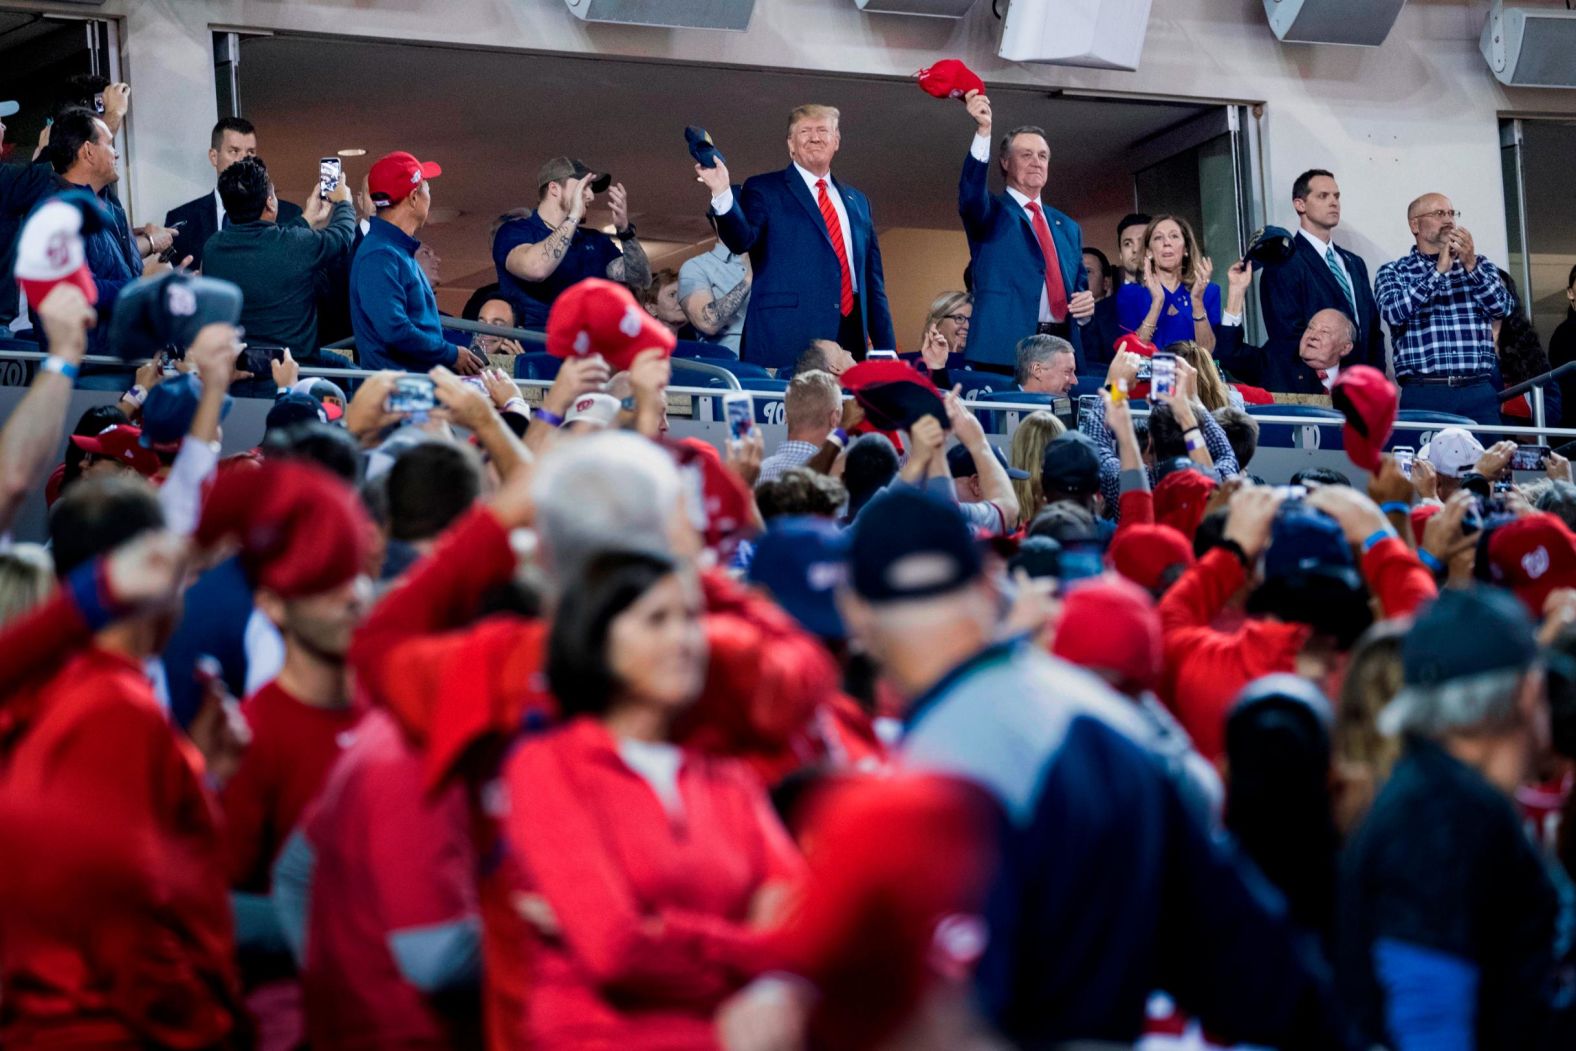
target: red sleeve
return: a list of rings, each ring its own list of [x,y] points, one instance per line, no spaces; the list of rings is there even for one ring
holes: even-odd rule
[[[811,813],[810,879],[801,903],[774,934],[773,946],[782,969],[809,979],[821,992],[812,1025],[823,1047],[875,1047],[910,1016],[929,987],[939,978],[966,979],[984,945],[983,938],[968,939],[967,932],[983,933],[982,909],[996,854],[991,832],[1002,819],[978,789],[948,778],[901,776],[890,779],[855,779],[828,792]]]
[[[678,739],[703,751],[730,755],[781,750],[810,723],[819,703],[839,690],[838,668],[823,644],[805,632],[773,602],[734,583],[721,573],[709,573],[702,578],[707,602],[707,628],[710,656],[707,682],[701,697],[687,714]]]
[[[1154,524],[1154,504],[1152,492],[1146,488],[1123,492],[1120,497],[1119,518],[1116,532],[1120,533],[1125,528],[1134,524]]]
[[[1210,635],[1221,635],[1208,627],[1226,603],[1246,581],[1245,570],[1240,560],[1230,551],[1218,547],[1208,552],[1183,574],[1159,601],[1159,613],[1169,647],[1172,634],[1188,629],[1206,629]]]
[[[590,978],[597,986],[686,1002],[713,1002],[750,976],[760,961],[764,936],[718,916],[666,911],[652,916],[637,902],[620,858],[613,856],[599,826],[600,817],[587,807],[576,779],[568,775],[565,757],[555,750],[556,738],[545,738],[525,744],[510,762],[506,775],[510,799],[530,803],[510,811],[507,833],[524,870],[549,903],[560,924],[563,937]]]
[[[1432,575],[1403,541],[1392,537],[1374,544],[1362,557],[1362,571],[1371,591],[1378,597],[1387,618],[1413,614],[1423,604],[1437,597],[1437,585]]]

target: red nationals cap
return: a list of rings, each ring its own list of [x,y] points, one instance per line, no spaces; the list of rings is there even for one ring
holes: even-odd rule
[[[405,199],[425,180],[442,175],[441,166],[434,162],[422,162],[408,152],[394,152],[384,156],[374,163],[368,175],[368,191],[377,207],[385,207],[394,205]]]
[[[1118,576],[1104,575],[1070,587],[1065,597],[1051,652],[1072,664],[1110,675],[1119,689],[1130,691],[1157,688],[1162,674],[1162,634],[1160,618],[1152,596],[1136,584]]]
[[[1167,576],[1177,566],[1188,567],[1194,563],[1194,554],[1188,539],[1174,527],[1160,524],[1136,523],[1127,526],[1115,535],[1108,549],[1109,561],[1117,573],[1153,594],[1161,593],[1168,583]]]
[[[945,59],[915,73],[915,77],[922,89],[931,95],[940,98],[963,98],[971,91],[985,92],[985,86],[981,78],[958,59]]]
[[[105,428],[95,435],[89,436],[75,435],[70,438],[73,445],[87,453],[115,460],[130,467],[143,477],[151,477],[160,471],[161,462],[157,454],[140,443],[141,429],[132,425],[116,424]]]
[[[639,352],[658,347],[670,355],[676,343],[675,334],[636,302],[631,292],[622,285],[601,278],[588,278],[570,287],[558,296],[550,310],[546,331],[546,348],[548,353],[563,359],[600,354],[616,372],[628,369]]]
[[[866,360],[840,374],[839,379],[844,388],[851,392],[866,414],[867,422],[881,431],[906,430],[925,415],[933,415],[946,428],[951,428],[942,397],[927,373],[918,371],[905,362],[889,360]]]
[[[1359,365],[1341,369],[1331,392],[1332,404],[1345,415],[1346,422],[1343,428],[1343,444],[1349,458],[1356,466],[1371,472],[1378,468],[1384,447],[1392,432],[1398,411],[1399,399],[1397,389],[1382,372],[1370,366]]]
[[[1511,590],[1525,605],[1535,618],[1542,618],[1549,594],[1558,589],[1576,587],[1576,537],[1560,519],[1549,513],[1536,513],[1515,520],[1495,529],[1488,542],[1491,576],[1494,582]]]

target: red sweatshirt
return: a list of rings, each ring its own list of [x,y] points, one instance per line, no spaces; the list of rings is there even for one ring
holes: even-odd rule
[[[546,726],[557,712],[543,675],[547,624],[508,615],[472,622],[487,590],[513,573],[515,558],[506,533],[488,507],[478,506],[461,518],[376,606],[357,634],[349,656],[359,684],[372,702],[386,707],[424,748],[423,777],[429,792],[457,774],[470,779],[473,801],[495,795],[480,783],[492,775],[487,769],[460,769],[482,744],[504,742],[531,728]],[[706,688],[696,707],[723,720],[711,740],[735,743],[740,754],[750,754],[788,729],[803,729],[779,712],[813,713],[819,700],[837,692],[837,670],[829,655],[768,600],[750,594],[719,575],[705,577],[708,637],[712,645]],[[508,843],[499,844],[496,806],[486,806],[474,832],[478,853],[484,859],[478,891],[483,916],[485,999],[490,1046],[498,1049],[524,1046],[526,1038],[519,1030],[532,978],[527,955],[531,941],[511,901],[522,877]]]
[[[735,762],[686,752],[676,776],[681,809],[670,813],[648,782],[625,763],[608,731],[594,719],[580,718],[522,744],[505,766],[504,781],[508,796],[507,841],[524,871],[527,889],[546,898],[559,922],[561,937],[532,939],[533,977],[527,1019],[533,1047],[615,1051],[714,1048],[713,1015],[722,1000],[766,967],[765,935],[749,925],[754,898],[765,888],[791,886],[800,873],[800,861],[755,778]]]
[[[1182,576],[1160,601],[1159,610],[1165,635],[1166,678],[1165,697],[1200,753],[1214,762],[1223,757],[1225,719],[1236,696],[1247,683],[1266,674],[1296,671],[1296,659],[1313,630],[1298,623],[1251,619],[1235,631],[1223,632],[1210,624],[1247,579],[1242,564],[1231,552],[1219,548],[1210,551]],[[1377,596],[1387,618],[1408,615],[1438,593],[1433,577],[1403,542],[1393,537],[1377,542],[1361,559],[1361,569],[1371,592]]]
[[[239,1007],[230,910],[221,862],[215,804],[203,782],[202,760],[190,743],[170,726],[140,665],[124,656],[91,646],[71,657],[54,676],[12,693],[5,699],[11,719],[0,745],[0,842],[8,845],[13,861],[0,866],[0,983],[7,1001],[0,1022],[0,1044],[10,1049],[56,1046],[209,1048],[237,1043],[247,1024]],[[68,648],[85,621],[64,608],[73,601],[65,591],[32,621],[0,635],[1,664],[14,662],[16,638],[38,646],[39,660]],[[39,632],[45,623],[62,630],[51,638]]]
[[[317,794],[362,714],[360,707],[324,708],[304,704],[273,681],[260,689],[242,705],[252,735],[252,740],[234,776],[224,785],[220,798],[225,820],[223,844],[226,869],[231,887],[245,892],[266,893],[270,885],[269,870],[301,814]]]

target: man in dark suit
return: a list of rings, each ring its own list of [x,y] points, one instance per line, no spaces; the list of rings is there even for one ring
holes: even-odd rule
[[[1268,337],[1266,348],[1271,376],[1285,376],[1296,372],[1298,348],[1304,328],[1315,314],[1327,307],[1342,311],[1356,326],[1355,348],[1346,364],[1368,364],[1385,371],[1386,356],[1378,309],[1364,260],[1333,243],[1332,235],[1340,220],[1340,190],[1331,172],[1316,169],[1303,173],[1293,185],[1293,203],[1301,221],[1289,260],[1266,268],[1261,276],[1260,295]]]
[[[1264,384],[1269,390],[1285,393],[1328,395],[1342,368],[1363,363],[1357,360],[1355,350],[1356,325],[1342,310],[1332,307],[1318,311],[1303,328],[1293,359],[1288,362],[1278,357],[1270,357],[1265,364]]]
[[[201,268],[204,247],[211,236],[226,225],[222,202],[217,189],[171,210],[166,217],[165,226],[173,228],[180,223],[175,239],[175,261],[191,260],[184,264],[193,270]],[[214,125],[208,157],[217,175],[242,157],[254,157],[258,153],[255,126],[250,122],[240,117],[224,117]],[[290,202],[279,199],[278,226],[290,225],[301,219],[303,209]]]
[[[787,145],[792,164],[782,171],[752,176],[735,195],[726,166],[720,161],[710,169],[696,165],[697,178],[709,189],[721,241],[735,254],[749,254],[755,276],[743,333],[742,360],[768,367],[791,368],[802,349],[816,339],[832,339],[862,360],[867,348],[897,349],[885,288],[881,257],[869,203],[864,194],[832,177],[829,168],[840,145],[839,112],[831,106],[807,105],[796,108],[790,116]]]
[[[991,110],[987,96],[971,91],[967,98],[967,110],[977,123],[977,132],[964,164],[959,186],[959,211],[970,243],[974,305],[965,357],[971,368],[1012,373],[1017,341],[1037,333],[1061,336],[1074,346],[1080,367],[1085,363],[1081,331],[1094,315],[1095,303],[1084,274],[1081,229],[1070,217],[1040,201],[1047,179],[1051,151],[1042,129],[1027,126],[1014,129],[1001,139],[999,162],[1006,184],[1005,193],[991,195],[988,186]]]

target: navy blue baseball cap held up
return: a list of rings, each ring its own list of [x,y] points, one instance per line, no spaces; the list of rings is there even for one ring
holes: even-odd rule
[[[851,529],[849,548],[849,581],[854,592],[869,603],[880,603],[918,599],[952,592],[977,580],[982,574],[982,555],[969,527],[954,503],[905,485],[895,483],[868,503]]]

